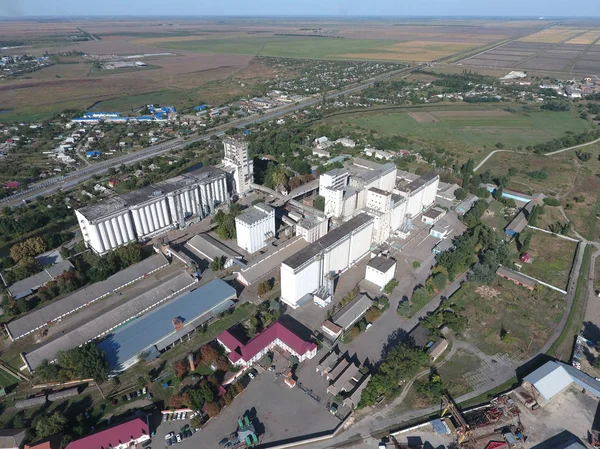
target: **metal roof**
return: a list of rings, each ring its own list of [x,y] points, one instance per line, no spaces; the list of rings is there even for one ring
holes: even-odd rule
[[[538,392],[542,395],[545,400],[549,400],[566,388],[574,381],[563,365],[554,361],[550,361],[545,364],[524,378],[524,380],[534,386]]]
[[[366,311],[372,306],[373,302],[367,295],[361,295],[353,300],[345,306],[332,317],[332,321],[346,330],[359,320]]]
[[[247,285],[250,285],[260,279],[273,270],[279,267],[284,260],[288,260],[292,254],[297,254],[307,247],[308,244],[302,237],[298,236],[287,244],[276,251],[267,255],[267,257],[262,258],[252,265],[242,269],[237,273],[241,281]]]
[[[210,260],[212,260],[216,257],[220,257],[225,256],[229,258],[243,258],[240,254],[228,247],[218,240],[207,234],[198,234],[190,239],[185,245],[193,251]]]
[[[115,328],[126,323],[131,319],[148,311],[164,301],[171,298],[180,292],[190,287],[196,282],[188,273],[181,273],[175,277],[119,306],[114,308],[83,325],[78,327],[63,335],[26,354],[24,358],[28,365],[33,370],[41,364],[43,360],[54,360],[59,352],[68,350],[93,340]]]
[[[234,304],[231,300],[237,297],[236,290],[218,277],[205,284],[170,301],[149,313],[133,321],[112,333],[97,346],[106,351],[108,360],[111,366],[118,369],[123,363],[139,354],[152,345],[158,344],[176,332],[172,322],[173,318],[180,318],[184,326],[184,331],[178,334],[184,335],[195,327],[203,323],[213,316],[209,313],[220,307],[220,311]]]
[[[366,265],[383,273],[385,273],[396,265],[396,261],[393,259],[379,256],[372,258]]]
[[[58,263],[34,275],[14,283],[7,288],[10,294],[13,298],[18,299],[25,297],[54,279],[73,268],[73,265],[67,260]]]
[[[271,207],[263,203],[256,204],[257,205],[249,208],[235,218],[236,222],[238,221],[250,225],[259,222],[269,217],[269,213],[264,210],[273,210]],[[260,208],[256,206],[261,206]]]
[[[534,287],[537,285],[537,281],[523,274],[507,268],[502,266],[497,269],[496,274],[500,276],[505,277],[511,280],[516,281],[524,285]]]
[[[49,304],[7,324],[6,326],[13,340],[21,337],[57,319],[73,312],[84,306],[101,298],[141,278],[145,275],[155,271],[169,264],[165,257],[161,254],[156,254],[115,274],[104,281],[93,284],[59,300],[54,301]]]
[[[293,269],[298,268],[321,252],[333,246],[338,242],[353,232],[363,227],[367,224],[373,222],[373,218],[363,212],[355,217],[341,225],[316,241],[298,252],[284,261],[283,263]]]
[[[113,309],[83,325],[78,327],[63,335],[26,354],[23,358],[33,371],[44,360],[55,360],[58,352],[68,350],[93,340],[115,328],[126,323],[131,319],[146,312],[191,286],[197,281],[184,271],[175,277]]]

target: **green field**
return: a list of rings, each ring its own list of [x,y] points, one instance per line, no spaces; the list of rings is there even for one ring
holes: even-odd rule
[[[370,39],[342,39],[311,37],[277,36],[245,36],[241,39],[237,36],[228,38],[214,38],[168,42],[157,42],[153,44],[164,48],[182,51],[192,51],[204,53],[219,53],[311,59],[350,59],[344,54],[365,54],[374,53],[387,55],[386,59],[395,59],[397,53],[391,46],[400,42],[397,41]]]
[[[18,379],[2,370],[0,370],[0,388],[7,388],[17,384],[18,383]]]
[[[126,112],[142,107],[149,104],[176,104],[197,97],[196,91],[192,89],[187,90],[183,89],[171,89],[163,91],[151,92],[144,94],[125,96],[99,102],[90,110],[106,110]]]
[[[566,131],[578,133],[591,129],[593,125],[570,112],[537,112],[526,114],[514,114],[491,117],[487,116],[468,116],[443,117],[437,122],[418,122],[406,113],[389,111],[385,112],[364,113],[333,117],[326,120],[332,124],[339,123],[340,121],[385,135],[399,135],[438,144],[447,148],[448,142],[475,148],[487,147],[491,150],[497,143],[501,143],[507,148],[517,148],[544,142],[556,137],[563,137]],[[457,111],[468,111],[469,107],[457,107]],[[478,158],[482,159],[487,152],[482,152]],[[427,112],[435,112],[430,107]],[[415,112],[421,110],[415,108]]]

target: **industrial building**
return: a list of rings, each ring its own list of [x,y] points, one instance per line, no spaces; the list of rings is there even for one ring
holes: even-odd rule
[[[355,298],[338,311],[330,320],[338,326],[339,326],[345,331],[347,331],[353,327],[362,317],[373,304],[373,301],[366,295],[360,295]]]
[[[16,300],[24,298],[48,283],[56,279],[56,278],[73,269],[73,265],[68,260],[64,260],[44,269],[39,273],[16,282],[7,287],[7,291],[11,297]]]
[[[394,277],[396,268],[396,262],[394,259],[377,256],[370,260],[366,267],[365,276],[366,280],[376,285],[382,290]]]
[[[250,190],[250,186],[254,181],[254,172],[253,161],[249,156],[247,143],[234,139],[228,138],[223,140],[224,150],[224,157],[222,161],[223,169],[229,173],[233,180],[233,191],[239,195],[244,194]]]
[[[113,332],[97,345],[106,352],[107,358],[114,372],[119,372],[123,371],[137,363],[141,357],[151,360],[194,331],[197,327],[209,323],[220,313],[234,306],[233,300],[237,297],[236,290],[224,281],[218,278],[210,281],[194,290],[185,293]]]
[[[267,246],[269,241],[275,239],[275,210],[270,206],[264,203],[259,203],[247,209],[235,218],[237,241],[238,246],[251,254],[256,252]]]
[[[312,342],[307,342],[294,333],[279,322],[276,322],[245,344],[242,343],[227,330],[218,336],[217,340],[224,348],[228,354],[229,361],[235,366],[246,368],[259,360],[275,347],[279,347],[290,354],[298,358],[299,362],[313,358],[317,352],[317,345]]]
[[[224,262],[224,268],[229,268],[235,263],[243,264],[241,255],[210,235],[205,233],[192,237],[185,245],[185,247],[198,256],[212,262],[216,258],[221,258]]]
[[[186,272],[182,272],[176,276],[124,303],[108,310],[87,322],[64,333],[27,353],[21,353],[21,357],[27,369],[32,372],[45,360],[54,361],[61,351],[66,351],[105,336],[114,330],[130,322],[192,287],[198,281]]]
[[[312,298],[312,294],[318,293],[319,298],[326,298],[330,301],[333,294],[333,282],[335,278],[352,266],[369,253],[373,229],[373,218],[366,214],[361,213],[287,259],[281,264],[281,300],[288,305],[295,309]]]
[[[228,204],[230,200],[225,171],[212,167],[203,167],[195,171],[148,186],[132,192],[112,197],[97,204],[91,205],[75,211],[85,244],[96,253],[102,255],[115,248],[137,240],[142,240],[164,232],[177,226],[182,228],[195,221],[214,213],[216,207],[221,204]]]
[[[162,254],[155,254],[111,276],[106,280],[92,284],[61,299],[54,300],[44,307],[35,310],[24,316],[5,324],[8,336],[14,341],[52,324],[85,307],[167,266],[169,262]]]
[[[345,221],[362,211],[373,217],[374,227],[372,238],[373,244],[378,245],[384,242],[393,234],[406,239],[412,228],[412,221],[434,204],[439,184],[439,175],[432,171],[420,177],[411,176],[407,178],[400,177],[401,181],[398,183],[398,172],[394,164],[388,163],[383,165],[356,158],[352,164],[346,168],[332,170],[320,176],[319,194],[325,198],[325,214],[338,220]]]

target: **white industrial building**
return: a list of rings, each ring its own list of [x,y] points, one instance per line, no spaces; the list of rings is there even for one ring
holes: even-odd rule
[[[394,277],[396,266],[396,262],[394,259],[378,256],[370,260],[366,267],[365,278],[368,281],[376,285],[382,290]]]
[[[249,253],[254,253],[267,246],[268,242],[275,237],[275,210],[270,206],[263,203],[259,203],[251,207],[235,218],[237,241],[237,245]]]
[[[394,164],[379,164],[357,158],[350,167],[339,169],[335,169],[320,176],[319,194],[325,198],[325,215],[344,221],[361,212],[365,212],[374,218],[374,225],[372,240],[373,244],[379,245],[395,234],[405,239],[412,227],[412,220],[434,204],[439,183],[439,176],[434,171],[406,182],[402,177],[402,182],[397,186],[397,170]]]
[[[328,220],[326,217],[316,216],[306,217],[300,219],[296,225],[296,235],[302,236],[308,243],[313,243],[325,235],[328,230]]]
[[[230,173],[233,179],[233,190],[238,194],[244,194],[250,190],[250,184],[254,182],[253,173],[253,161],[249,156],[247,143],[234,139],[228,138],[223,141],[224,149],[224,157],[222,161],[223,169]]]
[[[97,204],[91,205],[75,211],[76,215],[86,246],[101,255],[113,249],[136,240],[142,240],[164,232],[177,226],[182,228],[192,222],[214,213],[216,205],[230,203],[230,198],[225,171],[212,167],[203,167],[195,171],[148,186],[132,192],[112,197]]]
[[[312,298],[312,294],[317,294],[319,298],[329,297],[333,296],[333,280],[369,253],[373,228],[373,219],[369,215],[362,213],[341,225],[310,245],[304,248],[284,261],[281,266],[281,300],[295,309]]]

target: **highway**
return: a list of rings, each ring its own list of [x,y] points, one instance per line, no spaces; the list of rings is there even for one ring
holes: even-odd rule
[[[186,139],[178,138],[163,142],[138,151],[84,167],[66,175],[55,177],[30,185],[28,189],[0,200],[0,207],[16,207],[41,196],[46,196],[60,190],[68,189],[89,179],[96,175],[104,174],[112,167],[118,167],[123,164],[130,165],[146,159],[180,149],[192,143],[206,141],[215,136],[223,136],[226,129],[235,128],[242,129],[251,125],[270,120],[300,110],[310,107],[322,102],[322,97],[317,98],[311,98],[294,105],[286,106],[262,115],[253,116],[249,118],[237,120],[215,128],[204,135]],[[413,71],[421,68],[423,64],[422,64],[383,74],[365,81],[360,84],[327,94],[326,99],[333,99],[354,92],[362,90],[376,82],[397,75],[407,75]]]

